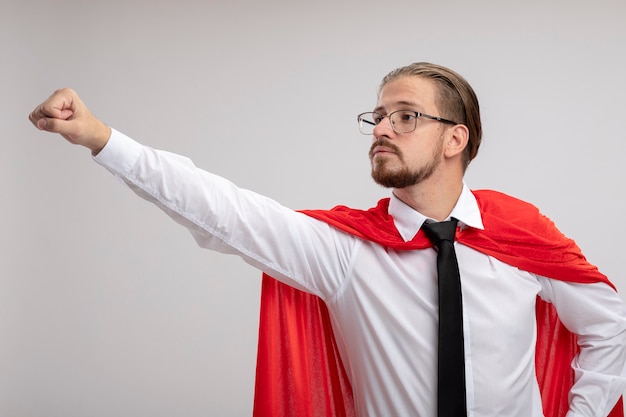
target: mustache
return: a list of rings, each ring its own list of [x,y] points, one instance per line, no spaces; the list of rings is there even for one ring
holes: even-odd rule
[[[369,154],[370,158],[373,157],[373,153],[375,148],[379,146],[382,146],[388,148],[397,153],[400,154],[400,149],[393,143],[387,139],[385,138],[378,138],[377,140],[373,142],[370,148]]]

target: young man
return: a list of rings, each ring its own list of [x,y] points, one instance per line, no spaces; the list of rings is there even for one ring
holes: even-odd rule
[[[393,71],[383,80],[374,112],[358,115],[361,132],[374,135],[370,153],[374,181],[392,189],[389,197],[367,212],[340,207],[327,211],[294,212],[265,197],[240,189],[226,180],[197,168],[186,158],[143,146],[96,119],[72,90],[57,91],[30,114],[30,121],[41,130],[60,133],[69,141],[90,148],[95,160],[121,179],[140,196],[156,204],[190,231],[200,246],[226,253],[234,253],[284,284],[320,298],[327,307],[338,351],[354,396],[345,414],[364,416],[553,416],[608,416],[626,387],[626,309],[610,282],[584,259],[578,248],[531,205],[493,191],[472,192],[463,181],[465,169],[479,149],[481,130],[478,102],[470,85],[457,73],[435,64],[417,63]],[[438,365],[446,364],[438,337],[440,320],[438,278],[438,253],[422,225],[452,220],[461,296],[460,342],[462,393],[438,400],[449,384],[438,387]],[[575,334],[574,340],[543,328],[558,312],[557,329]],[[547,353],[557,338],[571,350],[567,352]],[[460,407],[444,415],[447,403]],[[572,370],[554,370],[555,365],[571,366]],[[567,398],[557,398],[562,384]]]

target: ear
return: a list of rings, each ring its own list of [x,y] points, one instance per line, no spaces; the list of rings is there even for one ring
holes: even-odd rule
[[[446,157],[451,158],[462,154],[468,143],[469,137],[469,130],[465,125],[461,124],[457,124],[449,128],[445,135],[446,141],[445,145],[444,154]]]

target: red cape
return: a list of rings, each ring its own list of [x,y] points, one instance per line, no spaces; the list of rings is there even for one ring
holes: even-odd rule
[[[326,305],[318,297],[294,289],[264,274],[262,288],[259,339],[254,406],[254,417],[289,417],[293,416],[346,417],[355,416],[351,387],[337,350]],[[518,268],[554,279],[580,283],[604,282],[615,288],[597,268],[587,262],[575,242],[567,238],[534,206],[498,192],[482,190],[473,192],[480,208],[484,229],[467,228],[457,231],[456,239],[461,243]],[[536,353],[536,371],[546,417],[564,417],[568,409],[568,393],[574,381],[574,374],[570,364],[579,349],[574,335],[568,331],[560,321],[553,306],[537,298],[538,331]],[[302,211],[307,215],[326,222],[342,231],[396,250],[411,250],[422,249],[432,246],[421,229],[412,241],[406,242],[400,236],[388,211],[389,199],[382,199],[377,206],[366,211],[339,206],[329,211],[317,210]],[[624,417],[622,398],[608,417]]]

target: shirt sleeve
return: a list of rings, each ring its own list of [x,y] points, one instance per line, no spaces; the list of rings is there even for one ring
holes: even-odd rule
[[[120,179],[138,195],[156,205],[177,222],[187,228],[200,246],[223,253],[240,255],[249,264],[298,289],[315,294],[326,300],[332,297],[339,287],[348,267],[350,255],[356,243],[354,238],[308,216],[285,207],[270,199],[248,190],[241,189],[225,179],[198,168],[188,158],[168,152],[156,150],[143,145],[113,129],[108,144],[93,159]]]
[[[542,288],[540,295],[544,300],[553,303],[563,324],[572,332],[577,334],[580,353],[574,358],[572,365],[575,375],[575,382],[570,392],[569,399],[570,409],[566,417],[606,417],[626,388],[626,309],[620,296],[611,287],[604,283],[584,284],[567,282],[540,277]]]

